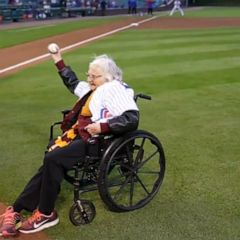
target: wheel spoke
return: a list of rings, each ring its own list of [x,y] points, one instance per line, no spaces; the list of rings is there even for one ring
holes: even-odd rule
[[[126,164],[122,163],[121,165],[120,163],[120,167],[125,168],[128,170],[132,172],[134,172],[134,168],[130,166],[128,165],[130,164]]]
[[[134,178],[132,174],[131,181],[130,194],[130,205],[131,207],[133,203],[133,199],[134,185]]]
[[[131,177],[131,175],[127,177],[124,182],[122,186],[121,184],[121,186],[118,190],[113,197],[113,200],[116,200],[123,191],[127,184],[128,184]]]
[[[153,154],[146,158],[146,160],[145,160],[138,165],[137,164],[136,169],[139,169],[140,168],[146,163],[153,157],[158,153],[158,148]]]
[[[148,195],[150,194],[146,187],[145,186],[142,181],[138,176],[136,173],[135,175],[138,181],[142,187]]]
[[[161,173],[158,171],[138,171],[139,174],[154,174],[158,175]]]
[[[139,163],[142,162],[138,160],[141,160],[142,153],[144,152],[143,148],[146,138],[143,138],[139,149],[136,157],[134,162],[134,166],[135,166]]]

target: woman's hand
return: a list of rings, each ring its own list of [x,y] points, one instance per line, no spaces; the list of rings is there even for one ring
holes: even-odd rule
[[[60,62],[58,61],[62,60],[62,58],[59,46],[57,44],[53,43],[48,45],[48,50],[51,55],[52,58],[54,62],[55,63]]]
[[[58,52],[53,54],[52,52],[51,55],[51,56],[54,62],[55,63],[56,63],[62,60],[62,57],[60,51],[58,51]]]
[[[92,123],[88,125],[84,128],[89,132],[90,135],[91,133],[91,136],[98,135],[100,132],[101,134],[101,127],[100,123]]]

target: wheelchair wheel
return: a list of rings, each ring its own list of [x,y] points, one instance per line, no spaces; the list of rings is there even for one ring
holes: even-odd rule
[[[69,218],[73,225],[78,226],[88,224],[93,221],[94,217],[95,219],[96,212],[95,208],[92,202],[91,202],[87,200],[80,200],[76,202],[75,202],[70,209],[69,214]]]
[[[110,210],[118,212],[130,211],[141,208],[151,201],[158,191],[163,181],[165,169],[165,158],[162,146],[158,139],[152,134],[146,131],[138,130],[128,134],[121,138],[116,139],[107,149],[101,161],[99,168],[99,172],[98,187],[100,195],[103,201],[108,207]]]

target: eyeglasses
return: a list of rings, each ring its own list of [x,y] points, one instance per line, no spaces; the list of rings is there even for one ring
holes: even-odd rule
[[[102,77],[102,75],[94,75],[87,73],[86,74],[87,78],[89,78],[94,81],[96,79],[100,77]]]

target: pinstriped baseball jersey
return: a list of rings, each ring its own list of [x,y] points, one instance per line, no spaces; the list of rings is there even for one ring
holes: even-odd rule
[[[109,119],[113,117],[121,115],[123,112],[131,110],[139,110],[134,100],[134,92],[126,83],[122,83],[114,79],[113,81],[105,83],[97,88],[92,95],[91,102],[90,100],[89,107],[92,114],[92,118],[91,118],[93,122],[105,122]],[[90,91],[89,85],[85,82],[80,82],[76,88],[74,92],[79,98],[85,95],[88,88]]]
[[[93,94],[91,101],[89,106],[92,113],[92,121],[106,122],[109,118],[120,115],[124,112],[130,110],[138,110],[137,106],[133,98],[133,90],[126,85],[127,84],[122,84],[121,82],[114,80],[115,81],[108,82],[104,84],[97,88]]]
[[[80,81],[74,90],[74,94],[80,98],[80,99],[90,91],[91,89],[89,85],[86,81]]]

